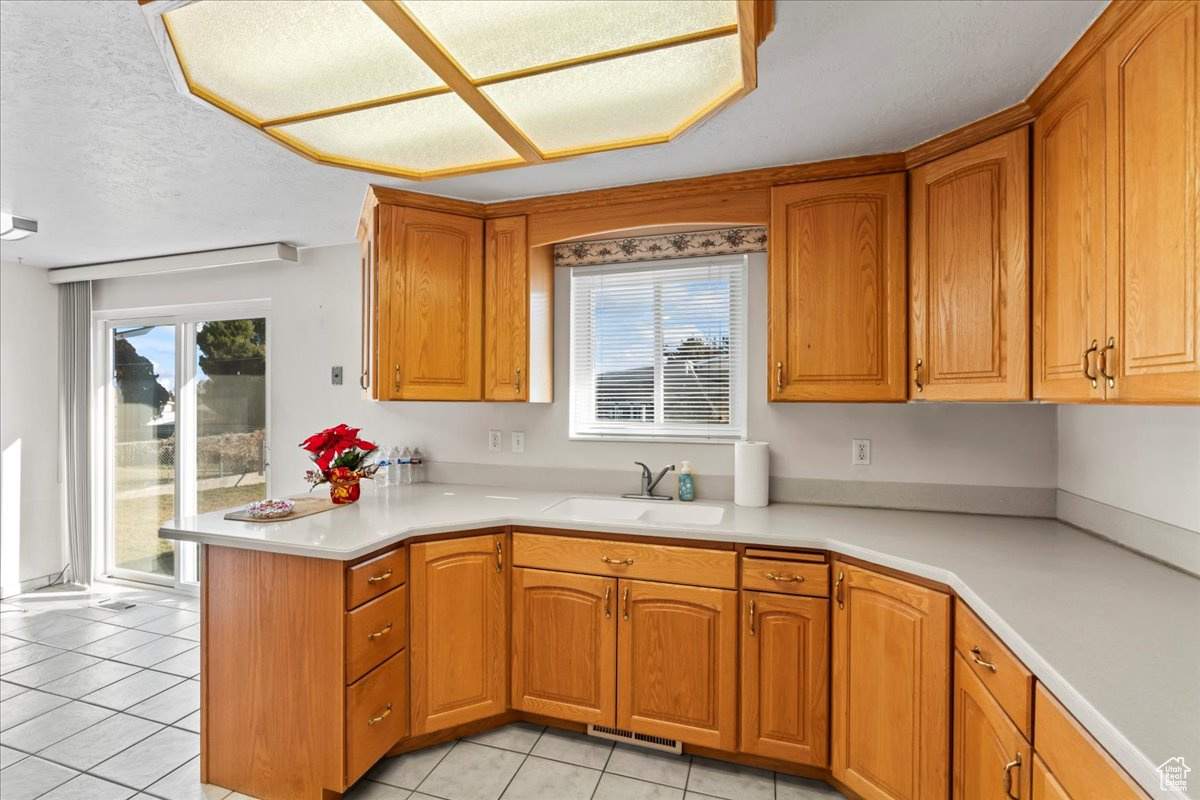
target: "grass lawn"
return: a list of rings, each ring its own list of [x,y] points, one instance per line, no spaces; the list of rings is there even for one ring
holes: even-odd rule
[[[117,499],[114,510],[115,524],[121,533],[115,544],[116,566],[168,575],[173,573],[174,542],[157,538],[157,529],[174,515],[173,494],[165,494]],[[265,483],[260,482],[239,486],[206,489],[198,493],[198,511],[202,513],[235,507],[264,497]]]

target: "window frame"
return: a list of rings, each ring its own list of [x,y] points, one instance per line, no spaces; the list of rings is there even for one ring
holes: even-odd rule
[[[749,343],[749,257],[745,254],[736,254],[575,266],[570,268],[568,341],[569,357],[568,382],[568,439],[572,441],[689,443],[727,445],[747,438],[748,421]],[[740,315],[731,310],[730,339],[730,425],[713,427],[714,432],[706,433],[697,425],[680,425],[678,434],[670,432],[670,425],[656,424],[652,432],[640,433],[628,426],[613,425],[613,433],[590,430],[577,419],[576,379],[577,371],[576,338],[578,321],[576,317],[576,277],[599,273],[638,272],[656,272],[705,266],[735,267],[741,275]],[[654,365],[654,388],[656,408],[661,408],[664,389],[663,380],[662,338],[661,318],[656,317],[656,351],[660,354]],[[594,393],[595,375],[593,371],[592,384],[586,391]]]

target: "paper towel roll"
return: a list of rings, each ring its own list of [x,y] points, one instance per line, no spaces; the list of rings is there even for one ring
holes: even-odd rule
[[[758,441],[735,441],[734,446],[734,499],[736,506],[763,507],[768,505],[769,479],[769,443]]]

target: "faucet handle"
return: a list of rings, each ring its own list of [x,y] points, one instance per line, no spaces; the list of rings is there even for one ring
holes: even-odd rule
[[[652,472],[648,465],[642,462],[638,461],[634,461],[635,465],[637,465],[641,467],[644,475],[648,477],[652,475]]]

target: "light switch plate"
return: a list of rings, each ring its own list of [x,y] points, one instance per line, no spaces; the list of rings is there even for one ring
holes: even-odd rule
[[[502,451],[502,432],[499,430],[489,430],[488,435],[488,451],[490,452],[497,453]]]
[[[518,431],[511,432],[511,453],[523,453],[525,449],[525,436],[524,432]]]

